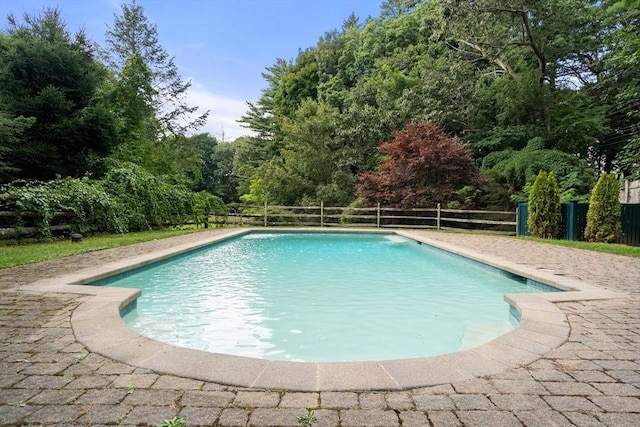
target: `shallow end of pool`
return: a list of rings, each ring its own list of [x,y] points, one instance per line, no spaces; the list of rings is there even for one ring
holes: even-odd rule
[[[361,362],[312,363],[262,360],[183,348],[142,337],[127,327],[120,317],[119,310],[125,301],[131,297],[132,290],[121,289],[122,302],[118,303],[115,293],[109,290],[108,295],[101,295],[99,287],[95,296],[80,306],[72,317],[72,325],[78,341],[86,346],[88,350],[131,365],[160,372],[233,386],[266,389],[283,389],[297,391],[396,390],[430,386],[499,373],[514,367],[531,363],[566,341],[570,329],[563,312],[543,298],[531,298],[532,294],[518,294],[510,297],[520,306],[522,320],[518,328],[490,342],[468,350],[427,358]]]

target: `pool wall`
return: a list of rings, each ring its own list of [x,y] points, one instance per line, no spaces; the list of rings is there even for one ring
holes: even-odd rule
[[[526,294],[509,294],[504,297],[521,320],[516,329],[487,343],[471,349],[428,358],[362,362],[308,363],[263,360],[183,348],[146,338],[129,329],[120,316],[120,311],[135,301],[141,293],[137,290],[83,285],[91,282],[179,254],[251,232],[265,230],[233,229],[212,238],[135,258],[37,282],[26,287],[39,292],[59,292],[86,295],[86,299],[73,313],[71,321],[76,339],[89,350],[121,362],[159,372],[240,387],[300,391],[393,390],[430,386],[494,374],[535,361],[543,355],[566,341],[570,330],[566,317],[553,303],[567,301],[617,298],[620,294],[587,285],[575,279],[505,261],[501,259],[429,239],[428,233],[405,231],[381,231],[386,234],[393,233],[526,278],[541,284],[567,291]],[[287,228],[268,231],[311,231]],[[343,232],[371,232],[373,231],[348,229]],[[314,229],[318,232],[327,232],[327,229]],[[331,232],[343,231],[331,228]]]

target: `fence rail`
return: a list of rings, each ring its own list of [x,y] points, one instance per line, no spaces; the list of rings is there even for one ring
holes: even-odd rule
[[[291,226],[352,227],[457,229],[484,231],[514,235],[516,231],[516,211],[500,211],[449,209],[442,209],[440,205],[436,208],[393,208],[380,206],[359,208],[326,206],[322,203],[315,206],[293,206],[269,205],[265,203],[263,206],[247,205],[237,205],[231,208],[226,219],[226,224],[248,226]]]
[[[220,225],[259,226],[302,226],[400,228],[431,229],[458,229],[516,235],[516,211],[496,211],[435,208],[410,208],[402,209],[378,206],[357,208],[326,206],[322,203],[318,206],[246,205],[231,205],[227,216],[210,216],[209,224]],[[36,235],[44,231],[37,224],[37,214],[6,212],[0,212],[0,238],[26,237]],[[61,213],[53,216],[47,229],[54,234],[64,234],[74,231],[74,226],[69,224],[71,214]]]

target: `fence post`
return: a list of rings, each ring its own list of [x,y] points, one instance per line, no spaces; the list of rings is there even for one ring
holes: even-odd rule
[[[380,202],[378,202],[377,205],[377,228],[380,228]]]
[[[630,182],[629,180],[625,180],[624,196],[622,202],[623,203],[629,203],[630,195]]]
[[[566,235],[562,237],[568,240],[577,240],[577,236],[576,225],[577,221],[576,214],[576,209],[577,201],[570,201],[567,208],[566,229]]]
[[[267,211],[268,213],[268,207],[267,202],[265,199],[264,206],[264,227],[267,227],[268,225],[268,216]]]
[[[437,230],[440,230],[441,228],[441,205],[439,202],[437,205]]]
[[[324,220],[323,216],[324,212],[324,203],[325,202],[321,201],[320,206],[320,226],[323,227],[324,225]]]

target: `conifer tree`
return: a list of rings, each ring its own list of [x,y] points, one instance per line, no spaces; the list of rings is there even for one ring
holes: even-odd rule
[[[600,242],[613,243],[619,240],[621,233],[621,204],[619,200],[619,188],[615,173],[601,175],[591,195],[589,207],[587,214],[587,225],[585,231],[585,239],[592,242]]]
[[[186,93],[191,86],[191,81],[182,81],[173,57],[159,44],[157,26],[148,20],[141,5],[133,0],[131,2],[122,4],[122,14],[115,16],[114,25],[107,30],[107,39],[106,60],[118,80],[119,96],[130,99],[117,99],[123,109],[130,108],[125,103],[143,104],[143,110],[151,107],[157,121],[159,136],[182,135],[201,126],[205,123],[208,113],[193,118],[198,107],[188,106],[185,102]],[[134,82],[131,78],[132,73],[140,81]],[[143,114],[145,111],[128,113]],[[131,120],[130,116],[124,120]],[[144,99],[135,99],[140,96]],[[135,86],[131,87],[132,82]]]
[[[559,188],[557,181],[553,172],[548,173],[544,171],[540,171],[532,187],[529,197],[528,212],[529,210],[528,225],[529,233],[535,237],[550,238],[554,238],[558,237],[561,218],[561,209]]]

